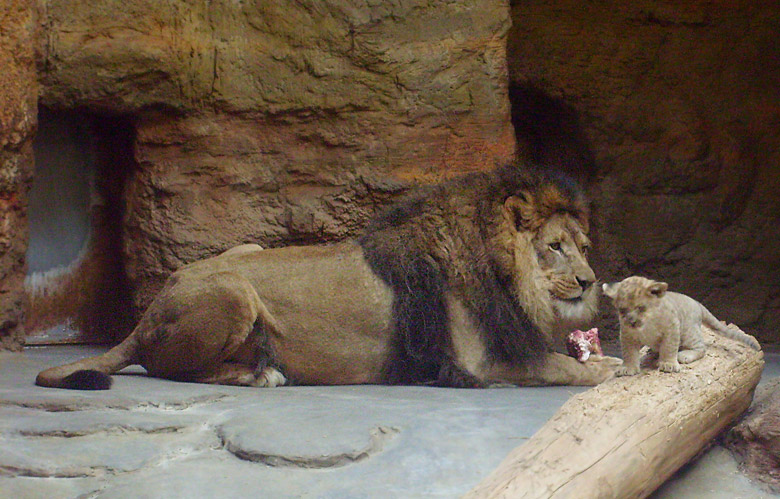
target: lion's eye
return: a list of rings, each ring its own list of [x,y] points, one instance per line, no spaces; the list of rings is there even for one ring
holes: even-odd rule
[[[591,246],[584,245],[582,248],[582,253],[585,255],[587,255],[589,251],[590,247]]]
[[[554,242],[549,245],[549,247],[552,251],[559,252],[561,249],[561,244],[558,242]]]

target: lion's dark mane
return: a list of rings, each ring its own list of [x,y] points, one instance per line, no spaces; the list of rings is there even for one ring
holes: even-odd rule
[[[518,365],[528,365],[542,357],[539,353],[549,348],[544,335],[531,321],[511,291],[513,284],[511,269],[504,263],[508,258],[494,242],[498,235],[502,204],[508,197],[524,191],[534,193],[551,184],[567,198],[576,202],[584,199],[578,186],[569,177],[524,166],[509,165],[487,173],[475,173],[436,185],[426,186],[414,190],[401,201],[373,219],[359,241],[369,266],[394,292],[393,310],[395,333],[394,353],[386,368],[386,381],[391,384],[432,383],[448,386],[480,386],[475,378],[455,365],[448,353],[451,349],[446,293],[451,290],[460,298],[479,327],[490,359]]]

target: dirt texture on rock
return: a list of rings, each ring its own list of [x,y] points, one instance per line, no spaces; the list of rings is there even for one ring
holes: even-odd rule
[[[37,19],[33,1],[21,0],[9,0],[2,3],[0,18],[0,98],[0,349],[20,350],[24,337],[22,303],[24,298],[25,254],[27,243],[26,207],[33,162],[32,143],[37,121],[37,89],[34,52],[37,29]]]

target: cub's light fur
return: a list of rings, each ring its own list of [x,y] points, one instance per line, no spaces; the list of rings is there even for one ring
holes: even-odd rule
[[[360,239],[332,245],[265,249],[250,244],[180,268],[169,279],[127,339],[103,355],[43,371],[36,377],[38,385],[65,388],[106,388],[112,373],[130,364],[142,364],[151,376],[187,381],[271,387],[290,381],[301,384],[430,383],[448,386],[484,387],[494,383],[594,385],[613,375],[616,358],[582,364],[575,359],[550,351],[550,336],[564,326],[589,325],[598,305],[595,277],[587,261],[587,205],[579,188],[566,178],[512,164],[488,173],[478,173],[436,185],[420,188],[371,222]]]
[[[759,351],[761,347],[756,340],[735,327],[727,327],[719,321],[700,303],[685,295],[667,291],[668,283],[655,281],[639,276],[631,276],[618,283],[603,284],[602,288],[605,295],[611,298],[619,314],[621,347],[623,352],[623,364],[616,372],[617,376],[634,375],[640,372],[640,350],[642,346],[648,346],[659,355],[659,370],[666,372],[680,372],[680,364],[691,363],[703,357],[705,350],[701,329],[702,323],[724,336],[739,341]]]

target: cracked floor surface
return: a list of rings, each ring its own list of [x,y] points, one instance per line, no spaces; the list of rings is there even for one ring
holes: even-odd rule
[[[562,387],[479,390],[374,386],[249,388],[180,383],[145,377],[141,368],[130,368],[114,378],[114,386],[110,391],[88,392],[38,388],[32,384],[39,369],[80,358],[102,350],[88,347],[29,348],[22,354],[0,353],[0,489],[5,497],[244,497],[380,498],[385,497],[460,497],[502,462],[507,453],[533,434],[579,388]],[[732,458],[716,448],[654,497],[733,497],[756,492],[744,477],[737,477]],[[706,495],[712,487],[713,474],[742,487],[737,495]]]
[[[478,390],[374,386],[249,388],[180,383],[144,377],[140,368],[130,368],[115,376],[112,390],[97,392],[45,389],[32,385],[36,374],[42,368],[83,357],[100,350],[86,347],[29,348],[22,354],[0,353],[0,490],[11,497],[289,497],[459,497],[499,465],[508,452],[533,434],[578,388],[568,387]]]

